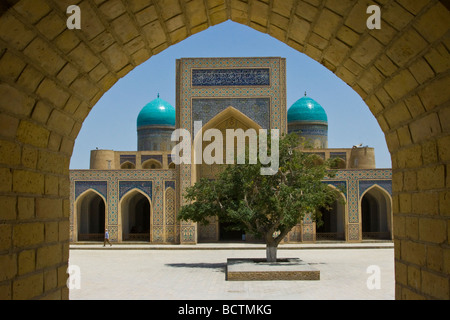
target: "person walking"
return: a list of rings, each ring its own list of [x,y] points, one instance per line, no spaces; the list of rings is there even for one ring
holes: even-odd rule
[[[109,234],[107,229],[105,229],[104,244],[104,248],[106,244],[107,241],[110,245],[111,247],[112,245],[109,239]]]

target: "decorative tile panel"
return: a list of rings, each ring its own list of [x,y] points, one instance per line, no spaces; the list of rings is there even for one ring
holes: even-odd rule
[[[177,128],[185,129],[193,134],[193,122],[195,118],[192,102],[196,99],[226,99],[263,98],[270,101],[269,112],[258,114],[259,120],[251,117],[255,121],[261,121],[267,129],[279,129],[281,133],[287,132],[286,81],[286,60],[282,58],[188,58],[177,60],[176,95]],[[177,179],[178,183],[177,197],[178,205],[182,206],[186,201],[183,196],[186,188],[192,185],[191,176],[191,165],[182,164],[177,167],[178,175]],[[196,242],[196,224],[187,222],[180,222],[180,242],[185,243]]]
[[[192,70],[192,86],[205,86],[209,87],[214,86],[270,86],[270,68],[247,68],[245,69],[237,68],[235,69],[196,69]]]
[[[151,201],[152,199],[152,182],[150,181],[119,181],[119,200],[121,200],[124,195],[131,190],[135,189],[139,189],[140,190],[150,197]]]
[[[92,189],[96,191],[102,195],[106,200],[107,198],[107,181],[77,181],[75,184],[75,200],[84,192],[90,189]]]
[[[165,183],[164,190],[168,190],[166,189],[171,188],[175,190],[176,189],[175,187],[175,183],[177,182],[173,181],[166,181],[165,180],[164,185]]]
[[[376,184],[385,190],[392,196],[392,180],[360,180],[359,183],[359,195],[362,196],[365,191]]]
[[[327,180],[326,183],[335,187],[341,191],[342,191],[345,196],[347,195],[347,181],[331,181]]]
[[[164,220],[163,215],[164,181],[172,182],[176,180],[176,170],[70,170],[70,220],[71,226],[76,225],[74,211],[76,185],[80,183],[84,188],[89,188],[98,187],[99,181],[106,185],[105,198],[107,199],[108,215],[106,224],[110,231],[111,241],[117,241],[121,232],[121,227],[119,223],[119,211],[120,199],[127,191],[137,188],[141,190],[152,199],[152,228],[151,232],[154,242],[164,242]],[[74,241],[76,235],[74,235],[75,229],[72,227],[71,241]],[[177,228],[175,239],[180,236]],[[177,205],[174,210],[179,210]],[[79,186],[78,192],[82,192]]]
[[[360,231],[359,233],[361,221],[360,222],[359,202],[361,193],[360,191],[365,188],[369,188],[370,186],[379,182],[386,186],[386,190],[388,190],[389,181],[392,181],[392,169],[365,169],[355,170],[349,169],[351,170],[339,170],[333,171],[336,173],[335,177],[331,179],[327,178],[323,182],[332,184],[332,181],[346,181],[347,189],[346,197],[347,196],[346,203],[348,215],[347,217],[348,225],[348,236],[347,240],[352,241],[359,241]]]

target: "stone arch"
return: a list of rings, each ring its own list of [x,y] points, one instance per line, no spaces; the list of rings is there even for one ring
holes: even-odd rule
[[[68,30],[66,26],[66,10],[72,1],[41,0],[37,1],[14,0],[0,6],[0,80],[0,144],[5,149],[0,158],[0,194],[5,205],[6,222],[1,226],[16,236],[2,243],[2,255],[8,263],[2,273],[3,299],[51,298],[68,299],[65,277],[59,270],[67,269],[69,237],[68,206],[69,193],[68,170],[74,143],[84,120],[100,97],[124,75],[152,56],[196,33],[227,20],[232,20],[268,34],[321,63],[344,81],[362,97],[383,130],[392,159],[396,281],[396,298],[450,298],[449,271],[444,265],[448,252],[442,245],[448,246],[449,168],[450,158],[449,145],[450,117],[449,96],[449,11],[444,1],[433,0],[415,1],[391,0],[381,5],[381,30],[368,30],[366,24],[368,1],[241,1],[213,0],[182,2],[172,0],[130,1],[79,2],[84,21],[81,30]],[[43,247],[53,259],[36,258],[37,263],[29,273],[18,275],[16,267],[21,252]],[[43,227],[48,220],[60,223],[59,246],[52,246],[44,241]],[[58,286],[50,288],[34,284],[43,282],[43,269],[59,273]],[[27,203],[35,203],[33,219],[19,224],[16,218]],[[405,226],[407,220],[418,215],[420,229],[416,232]],[[31,230],[37,235],[31,239],[18,236]],[[409,266],[421,271],[414,275],[406,276]],[[46,187],[60,183],[58,191]],[[431,279],[441,285],[429,285],[426,279]],[[434,260],[424,254],[432,249]]]
[[[154,159],[150,159],[142,163],[142,168],[145,169],[162,169],[162,163]]]
[[[134,163],[133,163],[129,161],[125,161],[125,162],[121,164],[120,168],[125,170],[129,170],[134,169],[136,168]]]
[[[360,219],[362,226],[361,225],[362,239],[385,239],[392,240],[392,198],[387,190],[377,184],[375,184],[364,191],[360,197],[359,204]]]
[[[153,210],[151,198],[141,190],[137,188],[134,188],[121,197],[118,207],[119,213],[119,241],[151,241],[152,215]]]
[[[341,157],[333,158],[334,162],[331,168],[334,169],[346,169],[347,165],[347,164],[346,160],[342,159]]]
[[[73,233],[71,238],[75,241],[103,241],[103,238],[106,224],[107,210],[107,202],[104,196],[92,188],[85,191],[76,198],[74,204],[74,217],[73,215],[74,222],[73,224],[74,228]]]
[[[328,217],[322,216],[322,219],[328,219],[328,220],[324,222],[324,232],[319,237],[320,229],[316,227],[316,240],[347,240],[348,236],[347,223],[348,225],[348,207],[346,201],[346,197],[335,185],[328,184],[328,188],[329,187],[336,191],[339,195],[333,204],[331,210],[327,210],[327,212],[322,212],[322,214],[326,214],[331,215],[335,214],[336,216],[333,220]]]

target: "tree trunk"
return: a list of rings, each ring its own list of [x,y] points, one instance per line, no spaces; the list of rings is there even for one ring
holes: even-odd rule
[[[276,262],[277,260],[277,251],[279,243],[283,240],[290,230],[291,229],[283,229],[285,230],[281,231],[279,235],[274,238],[273,236],[273,232],[268,232],[265,237],[266,241],[266,254],[267,262]]]
[[[277,260],[277,245],[273,244],[267,244],[266,249],[266,256],[267,262],[276,262]]]

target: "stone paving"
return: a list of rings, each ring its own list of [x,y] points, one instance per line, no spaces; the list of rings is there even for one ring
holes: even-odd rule
[[[80,289],[70,289],[70,300],[111,299],[125,300],[129,299],[154,300],[162,299],[167,300],[292,300],[327,299],[394,300],[394,250],[392,244],[385,244],[369,246],[363,244],[347,245],[325,245],[281,246],[278,252],[278,258],[299,258],[320,270],[320,281],[225,281],[225,270],[227,258],[265,258],[264,246],[253,245],[201,245],[185,247],[179,246],[166,247],[162,246],[116,245],[105,247],[98,245],[71,245],[69,265],[78,266],[80,271]]]

